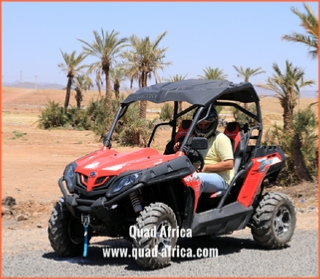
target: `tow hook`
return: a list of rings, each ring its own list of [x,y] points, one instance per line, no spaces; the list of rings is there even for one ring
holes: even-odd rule
[[[84,227],[84,242],[83,257],[85,257],[87,256],[88,244],[88,227],[90,223],[90,215],[86,214],[82,214],[81,217],[81,221]]]

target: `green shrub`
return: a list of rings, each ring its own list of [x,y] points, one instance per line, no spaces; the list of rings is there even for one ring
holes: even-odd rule
[[[154,126],[153,121],[142,119],[137,118],[132,122],[130,122],[123,126],[123,128],[119,136],[119,138],[120,144],[125,145],[137,145],[141,147],[146,147]]]
[[[68,120],[68,124],[75,128],[79,130],[80,129],[85,130],[89,130],[91,126],[91,122],[90,119],[87,114],[87,110],[74,106],[69,108],[68,107],[67,114]]]
[[[294,152],[292,143],[294,136],[298,136],[301,143],[301,150],[307,170],[316,182],[318,175],[318,136],[317,134],[318,120],[315,114],[309,107],[294,114],[293,121],[293,130],[286,130],[274,124],[273,127],[265,132],[265,138],[264,145],[280,145],[286,156],[285,168],[281,171],[277,181],[278,184],[283,185],[292,185],[302,182],[295,170],[296,169],[294,157]]]
[[[238,108],[232,107],[232,110],[233,116],[236,122],[238,122],[242,125],[245,125],[243,124],[248,123],[249,127],[256,125],[256,121],[251,117],[237,109]],[[256,111],[256,106],[253,104],[252,104],[248,107],[246,104],[245,109],[246,109],[252,113],[254,114],[258,113]]]
[[[46,129],[54,127],[61,127],[67,124],[68,120],[68,118],[64,111],[63,107],[57,102],[48,99],[44,110],[41,111],[39,116],[38,117],[38,127]]]
[[[264,142],[262,142],[262,145],[269,145],[267,146],[279,145],[283,150],[286,158],[285,166],[281,171],[277,179],[276,183],[284,186],[289,185],[296,184],[300,182],[298,177],[294,171],[294,164],[291,147],[292,141],[292,135],[287,131],[275,124],[271,129],[266,130],[264,134],[265,138]]]
[[[301,149],[305,162],[307,169],[315,181],[318,177],[318,118],[311,108],[313,105],[317,105],[319,103],[312,103],[306,109],[300,110],[294,114],[293,123],[293,127],[294,131],[298,134],[302,144]]]
[[[108,111],[106,106],[105,99],[106,98],[101,98],[99,99],[90,101],[86,110],[86,114],[88,119],[89,122],[90,120],[90,130],[91,130],[102,139],[104,135],[109,128],[115,114],[114,111]]]
[[[152,121],[139,118],[139,103],[137,102],[129,105],[128,110],[124,116],[118,121],[118,125],[116,127],[116,132],[119,136],[119,143],[123,145],[137,145],[143,147],[147,145],[148,141],[153,129],[155,120]]]
[[[99,138],[100,141],[110,128],[115,115],[120,103],[125,98],[121,95],[120,100],[113,100],[111,111],[106,109],[105,98],[92,99],[86,108],[69,107],[66,114],[60,104],[54,101],[48,100],[46,107],[40,114],[38,122],[38,126],[45,129],[54,128],[62,128],[68,125],[78,130],[92,130]],[[151,121],[147,120],[141,120],[139,117],[139,103],[135,102],[128,107],[128,110],[123,117],[119,120],[114,132],[113,139],[118,139],[119,143],[123,145],[133,145],[146,146],[153,129],[155,120]]]
[[[171,120],[173,117],[173,115],[174,109],[172,105],[168,103],[165,103],[161,108],[161,112],[158,114],[160,115],[159,118],[163,121]]]

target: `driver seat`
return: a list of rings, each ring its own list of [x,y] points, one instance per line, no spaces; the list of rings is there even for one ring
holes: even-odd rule
[[[191,125],[192,121],[193,120],[185,119],[183,120],[182,120],[180,124],[177,132],[174,139],[175,143],[179,141],[180,142],[182,142],[188,131]]]
[[[240,124],[237,122],[228,122],[226,127],[224,131],[224,134],[228,136],[231,141],[233,149],[234,155],[234,172],[235,174],[239,171],[244,155],[246,148],[246,136],[241,129]]]
[[[182,120],[179,126],[178,130],[175,135],[174,139],[169,142],[166,146],[166,148],[164,154],[168,155],[169,154],[173,154],[175,153],[173,149],[174,144],[178,142],[179,140],[180,144],[182,142],[190,127],[193,120],[185,119],[183,120]]]

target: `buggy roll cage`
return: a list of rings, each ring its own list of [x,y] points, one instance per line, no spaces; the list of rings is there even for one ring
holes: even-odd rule
[[[256,115],[242,107],[239,104],[230,102],[215,102],[209,106],[208,113],[211,106],[232,106],[236,108],[250,117],[257,121],[258,121],[258,124],[252,127],[248,131],[248,135],[249,133],[248,139],[256,139],[256,146],[260,145],[262,134],[262,123],[260,122],[258,117],[260,108],[261,107],[257,106],[257,115]],[[147,145],[149,148],[156,132],[157,128],[161,126],[168,125],[172,127],[172,133],[171,138],[174,138],[176,131],[176,127],[177,119],[183,115],[197,108],[195,104],[186,109],[174,115],[173,119],[168,122],[164,122],[156,124],[153,130]],[[195,121],[191,125],[188,132],[185,137],[186,140],[181,143],[181,149],[186,144],[187,140],[192,132],[194,128],[194,126],[198,124],[203,119],[197,120],[199,116],[204,109],[204,107],[200,107],[197,112],[195,116]],[[252,136],[253,130],[258,130],[259,132],[257,136]],[[175,102],[175,106],[176,104],[178,102]]]
[[[183,148],[199,120],[200,114],[205,108],[213,106],[233,106],[258,122],[258,124],[250,129],[251,135],[254,128],[259,131],[258,136],[250,137],[256,139],[256,145],[259,145],[262,137],[262,125],[261,112],[259,104],[259,98],[252,84],[247,82],[242,82],[237,84],[226,80],[203,80],[192,79],[175,82],[166,82],[144,87],[131,94],[121,103],[110,128],[109,132],[105,134],[103,142],[105,147],[111,148],[111,143],[112,135],[115,129],[117,121],[125,114],[129,105],[134,102],[139,101],[147,101],[155,103],[162,103],[172,101],[174,102],[174,111],[172,121],[160,123],[155,126],[146,147],[150,147],[156,131],[159,126],[168,125],[172,127],[172,133],[171,138],[174,138],[176,131],[177,119],[183,115],[195,109],[197,109],[192,123],[180,147],[180,151]],[[252,113],[234,102],[247,103],[255,103],[257,115]],[[186,102],[192,105],[188,108],[178,113],[178,102]]]

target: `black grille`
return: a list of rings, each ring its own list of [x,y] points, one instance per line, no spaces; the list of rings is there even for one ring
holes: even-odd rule
[[[106,193],[106,191],[114,180],[115,176],[108,177],[106,176],[98,177],[95,182],[94,186],[90,192],[87,192],[87,188],[88,176],[86,176],[82,174],[76,173],[76,180],[75,191],[86,196],[94,196],[104,194]]]
[[[97,186],[102,183],[105,182],[103,181],[107,179],[107,177],[105,176],[101,177],[100,177],[96,179],[95,185],[97,185]]]
[[[88,176],[82,175],[79,176],[82,178],[85,183],[89,182],[88,181]]]

